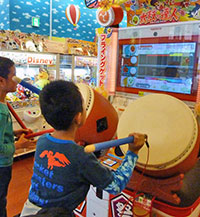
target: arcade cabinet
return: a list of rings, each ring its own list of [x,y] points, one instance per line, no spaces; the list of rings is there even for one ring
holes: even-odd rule
[[[118,43],[116,92],[111,102],[117,111],[119,116],[119,122],[117,132],[118,138],[123,138],[133,131],[147,133],[149,138],[149,150],[145,145],[140,152],[137,166],[125,191],[117,196],[110,195],[104,191],[100,192],[92,187],[87,197],[86,214],[87,217],[98,217],[107,216],[111,217],[124,216],[137,216],[133,214],[134,206],[140,204],[142,208],[147,210],[138,216],[153,216],[157,217],[178,216],[189,216],[198,217],[200,213],[200,189],[198,184],[200,180],[199,170],[200,166],[199,157],[199,145],[200,141],[199,124],[194,109],[195,104],[199,98],[198,94],[199,78],[199,48],[200,22],[183,22],[124,28],[118,28]],[[122,159],[127,150],[127,145],[120,146],[121,154],[117,153],[114,149],[110,149],[106,155],[101,159],[102,163],[111,169],[115,169],[119,166]],[[133,197],[136,193],[144,195],[140,200]],[[112,65],[112,59],[107,61]],[[78,216],[82,216],[79,209]]]

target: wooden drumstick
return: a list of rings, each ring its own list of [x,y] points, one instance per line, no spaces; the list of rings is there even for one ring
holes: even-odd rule
[[[33,133],[32,133],[25,135],[25,138],[29,139],[35,137],[43,135],[44,134],[51,133],[55,130],[52,128],[50,129],[41,131]]]
[[[12,80],[16,82],[17,83],[18,83],[24,87],[27,88],[33,92],[39,95],[39,94],[41,90],[36,87],[32,85],[27,82],[26,82],[18,77],[14,76],[13,76]]]
[[[10,111],[19,124],[23,129],[27,129],[27,127],[26,126],[18,115],[9,103],[7,101],[7,105]]]
[[[102,149],[106,149],[111,147],[115,147],[121,145],[129,143],[133,143],[134,142],[134,138],[135,137],[132,136],[128,137],[120,139],[108,141],[94,144],[88,145],[84,148],[84,151],[87,153],[98,151]]]

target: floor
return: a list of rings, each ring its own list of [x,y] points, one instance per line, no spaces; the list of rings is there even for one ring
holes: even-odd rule
[[[199,185],[200,181],[200,158],[198,158],[198,160],[195,166],[188,172],[184,175],[183,184],[183,185],[180,191],[178,192],[177,193],[180,198],[181,198],[181,203],[178,205],[181,207],[187,207],[192,205],[200,196],[200,189]]]
[[[23,207],[23,205],[27,198],[30,185],[31,175],[32,177],[33,158],[33,154],[30,154],[30,155],[19,157],[14,161],[12,174],[12,178],[11,182],[9,186],[7,201],[7,211],[8,217],[13,217],[20,213]]]

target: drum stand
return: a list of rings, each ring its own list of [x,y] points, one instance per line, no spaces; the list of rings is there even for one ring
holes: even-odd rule
[[[168,178],[164,178],[160,179],[155,177],[150,177],[142,174],[134,170],[134,171],[130,180],[126,188],[129,190],[132,190],[147,193],[160,199],[167,202],[178,205],[180,202],[180,198],[172,191],[177,191],[181,189],[183,182],[184,174],[179,174],[179,175]]]

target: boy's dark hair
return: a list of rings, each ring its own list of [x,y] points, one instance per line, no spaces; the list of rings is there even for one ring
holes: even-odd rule
[[[71,125],[72,121],[77,113],[83,111],[82,102],[82,97],[80,92],[77,86],[72,82],[61,80],[55,80],[57,81],[53,81],[46,85],[40,93],[39,102],[40,100],[40,105],[42,113],[46,120],[54,129],[59,130],[67,130]]]
[[[4,57],[0,57],[0,76],[6,79],[8,78],[8,74],[10,73],[10,68],[15,64],[11,59]]]

